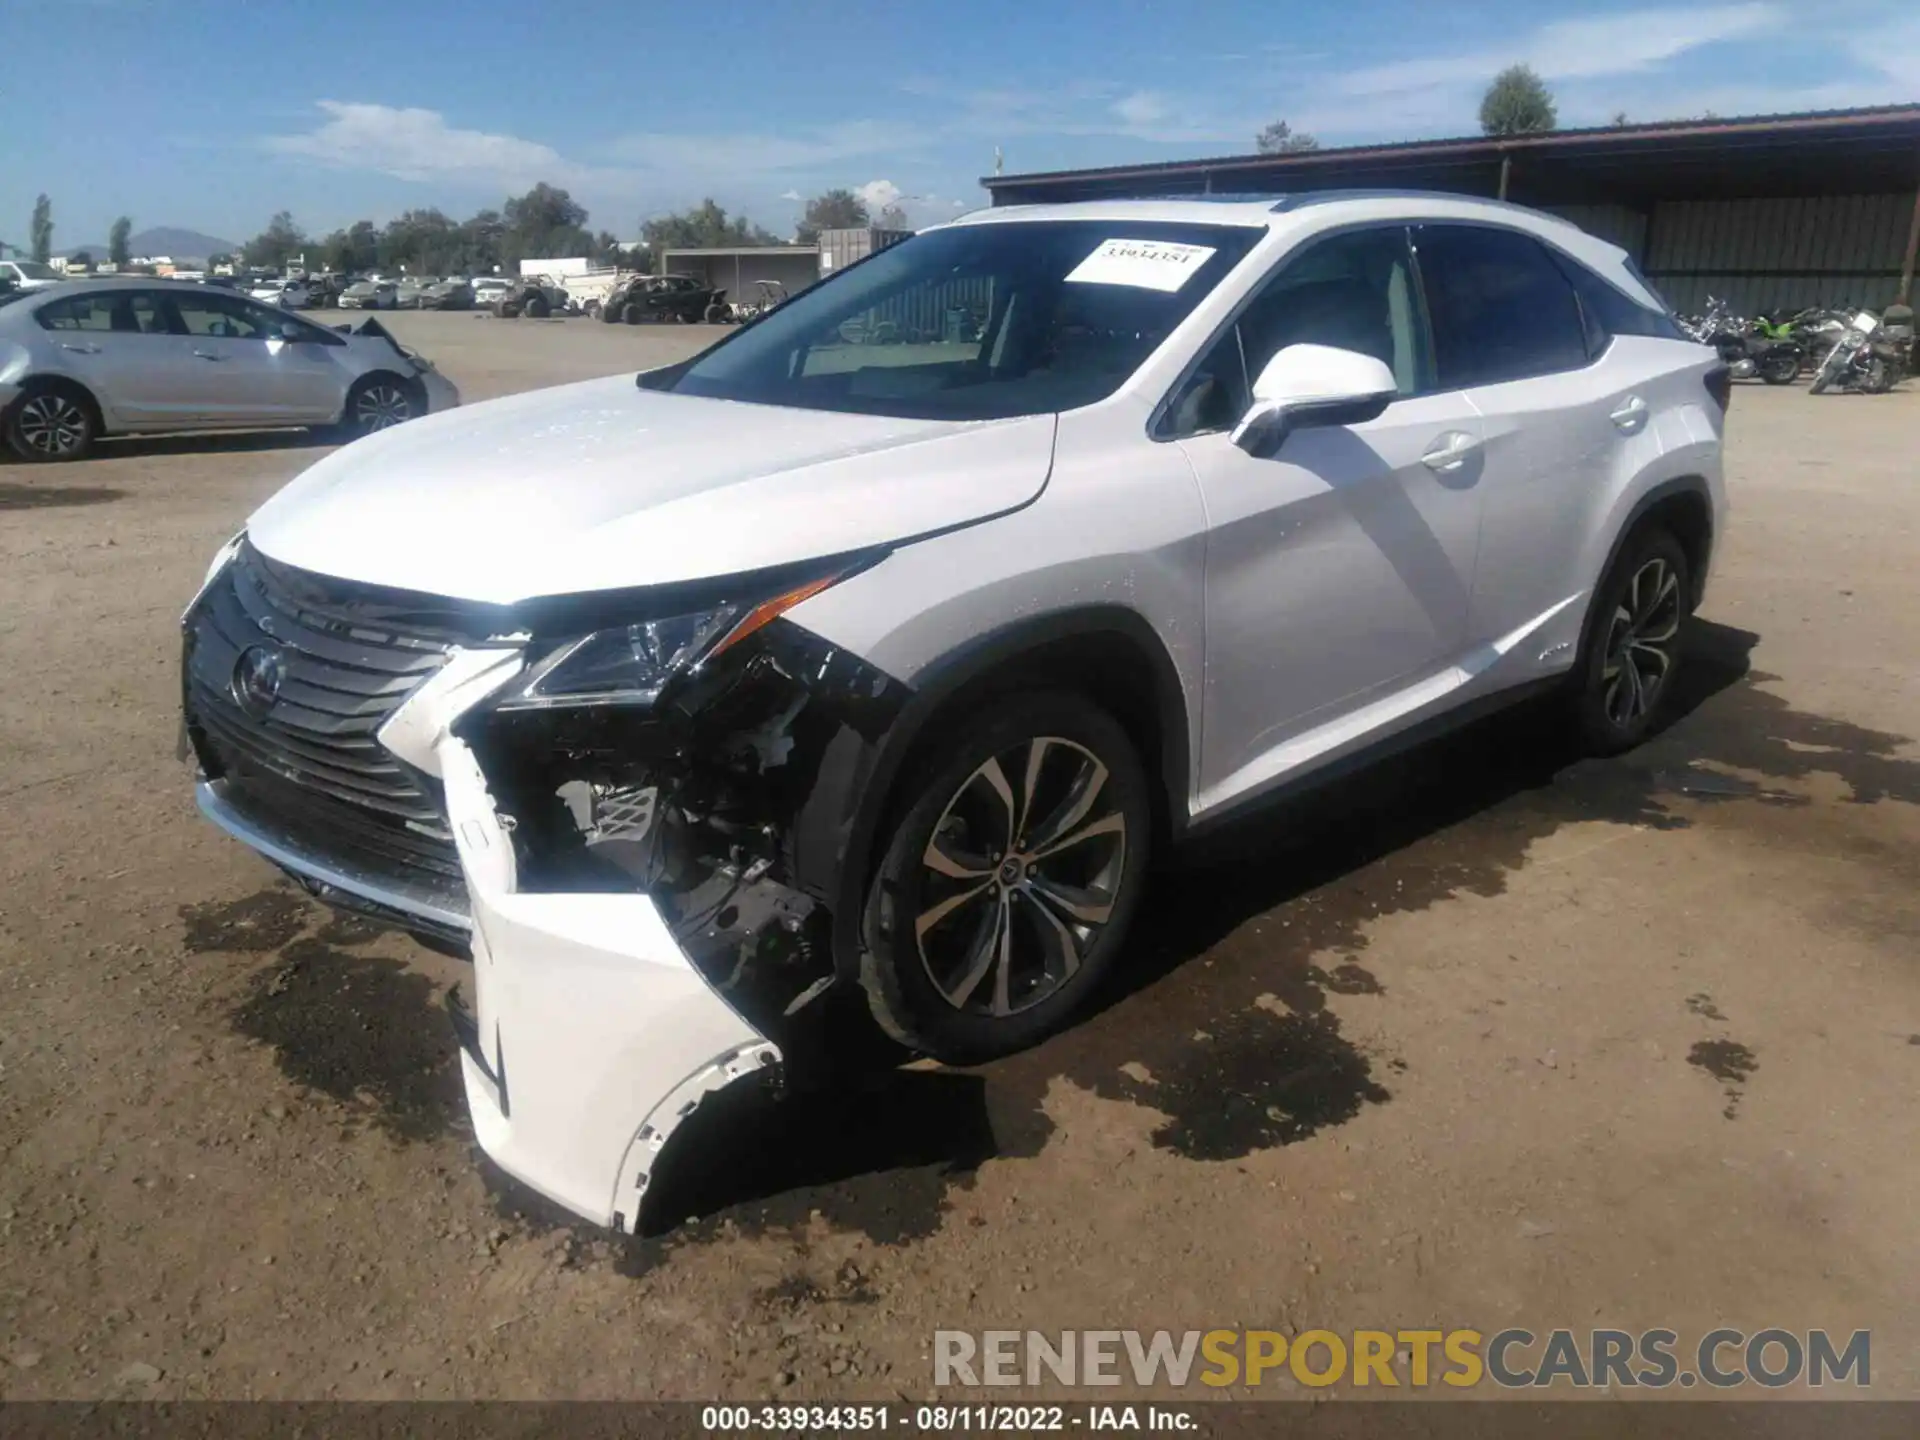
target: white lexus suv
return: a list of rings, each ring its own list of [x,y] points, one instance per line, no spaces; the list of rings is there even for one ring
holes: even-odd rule
[[[473,1003],[453,1008],[476,1135],[503,1167],[582,1216],[631,1230],[666,1140],[704,1095],[752,1072],[805,1067],[807,1023],[834,994],[862,997],[884,1030],[925,1055],[966,1063],[1032,1044],[1070,1021],[1123,954],[1154,850],[1369,751],[1500,700],[1555,686],[1588,746],[1617,752],[1659,723],[1722,519],[1721,441],[1729,379],[1712,350],[1687,342],[1622,251],[1538,212],[1448,196],[1325,193],[1278,200],[1137,202],[989,210],[921,234],[849,268],[679,365],[471,406],[368,437],[319,462],[260,509],[218,557],[185,617],[184,704],[203,813],[331,903],[375,914],[473,958]]]

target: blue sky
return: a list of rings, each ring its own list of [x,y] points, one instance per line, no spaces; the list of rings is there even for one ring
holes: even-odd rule
[[[275,0],[256,6],[176,0],[0,0],[0,238],[24,243],[34,194],[53,196],[57,248],[102,241],[115,214],[244,240],[283,207],[311,232],[429,204],[463,216],[543,179],[569,187],[599,227],[630,237],[642,218],[712,197],[778,231],[793,224],[801,197],[838,184],[902,202],[918,224],[976,206],[997,145],[1009,171],[1246,152],[1259,125],[1281,116],[1330,145],[1473,132],[1478,93],[1502,65],[1526,59],[1549,79],[1565,125],[1603,123],[1619,109],[1639,120],[1920,100],[1920,8],[1911,0],[1758,0],[1688,5],[1365,0],[1307,5],[1220,0],[930,0],[719,0],[670,4],[480,0]]]

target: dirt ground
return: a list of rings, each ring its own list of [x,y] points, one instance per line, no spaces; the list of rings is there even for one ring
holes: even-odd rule
[[[6,1397],[925,1397],[934,1328],[1626,1327],[1872,1330],[1874,1393],[1920,1397],[1920,750],[1919,386],[1880,399],[1739,388],[1728,450],[1733,514],[1697,637],[1686,715],[1644,750],[1610,763],[1572,763],[1525,714],[1487,723],[1316,803],[1243,829],[1159,888],[1144,917],[1125,994],[1045,1048],[976,1072],[912,1071],[832,1103],[714,1114],[682,1182],[686,1223],[631,1245],[560,1221],[487,1171],[469,1137],[439,997],[463,966],[313,907],[195,815],[176,744],[178,617],[212,552],[258,503],[322,452],[300,436],[123,443],[71,468],[0,465],[0,1388]],[[396,323],[475,399],[675,358],[709,332],[425,315]]]

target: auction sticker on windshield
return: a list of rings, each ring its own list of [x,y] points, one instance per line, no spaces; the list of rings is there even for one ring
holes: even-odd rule
[[[1067,282],[1132,286],[1172,293],[1180,289],[1216,251],[1213,247],[1167,242],[1158,242],[1115,238],[1103,242],[1066,277]]]

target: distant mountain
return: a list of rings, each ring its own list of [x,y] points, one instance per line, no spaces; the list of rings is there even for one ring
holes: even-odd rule
[[[132,233],[129,239],[129,252],[135,256],[153,256],[157,255],[204,260],[215,254],[237,253],[241,247],[234,242],[180,227],[159,226]],[[104,261],[109,253],[109,246],[103,242],[66,247],[57,252],[64,256],[85,250],[97,261]]]

